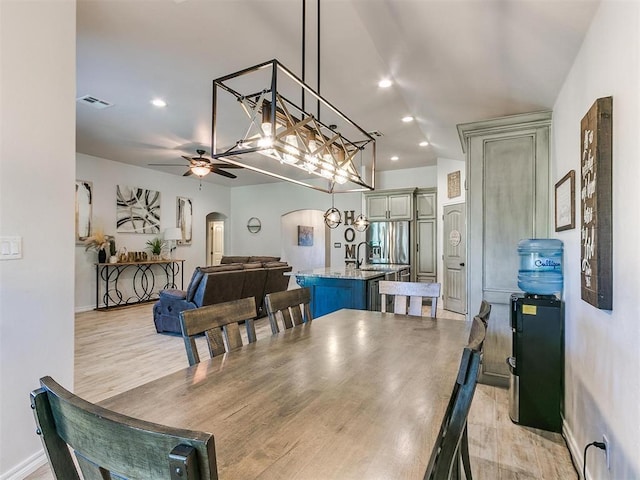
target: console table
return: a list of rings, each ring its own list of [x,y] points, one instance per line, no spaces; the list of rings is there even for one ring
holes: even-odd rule
[[[157,299],[159,290],[171,288],[178,288],[176,284],[176,276],[180,274],[180,288],[183,289],[184,275],[183,271],[184,260],[175,259],[169,260],[134,262],[102,263],[96,263],[96,310],[101,310],[152,301]],[[101,292],[103,307],[100,306]]]

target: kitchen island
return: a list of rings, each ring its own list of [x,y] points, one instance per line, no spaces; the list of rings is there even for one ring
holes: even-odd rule
[[[313,319],[343,308],[347,308],[363,310],[380,310],[380,299],[378,286],[379,280],[398,280],[409,281],[410,265],[374,264],[376,265],[366,265],[358,269],[352,267],[330,268],[320,268],[309,270],[284,273],[289,276],[295,276],[298,285],[309,288],[311,292],[311,311]]]

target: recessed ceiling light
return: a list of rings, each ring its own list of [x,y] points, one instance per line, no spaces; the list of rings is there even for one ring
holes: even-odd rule
[[[412,116],[406,116],[402,118],[402,121],[406,123],[412,122],[414,119],[414,117]]]
[[[163,100],[159,98],[156,98],[151,101],[152,104],[157,107],[166,107],[167,105],[167,103]]]
[[[397,156],[394,156],[390,157],[391,162],[392,161],[396,161],[399,160],[399,157]]]
[[[429,145],[429,142],[427,141],[421,141],[419,144],[420,147],[425,147]]]
[[[394,83],[389,79],[384,79],[380,81],[379,80],[378,86],[381,88],[388,88]]]

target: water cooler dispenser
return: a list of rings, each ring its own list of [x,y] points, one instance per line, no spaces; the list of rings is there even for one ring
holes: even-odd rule
[[[564,312],[562,302],[554,294],[562,291],[562,241],[550,239],[535,239],[521,241],[518,249],[520,256],[520,266],[518,286],[527,293],[511,296],[512,356],[507,359],[510,372],[510,391],[509,414],[512,421],[521,425],[557,432],[561,431],[561,414],[564,388],[563,384],[564,362],[563,357],[564,336],[563,332]]]

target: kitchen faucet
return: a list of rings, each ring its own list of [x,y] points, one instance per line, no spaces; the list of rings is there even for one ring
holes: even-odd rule
[[[357,245],[356,254],[356,269],[359,269],[366,259],[366,249],[367,243],[366,241],[362,241]],[[361,260],[360,262],[360,247],[365,244],[365,257],[362,262]]]

